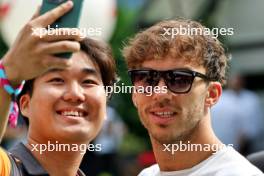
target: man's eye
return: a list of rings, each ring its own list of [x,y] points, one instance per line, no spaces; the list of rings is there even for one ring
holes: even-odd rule
[[[49,81],[50,82],[63,83],[65,81],[61,78],[54,78]]]
[[[96,81],[89,79],[85,80],[82,82],[85,84],[96,84],[97,86],[98,83]]]

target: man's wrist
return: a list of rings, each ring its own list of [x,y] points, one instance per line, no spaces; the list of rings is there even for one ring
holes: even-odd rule
[[[23,80],[22,81],[19,77],[18,70],[16,70],[14,64],[13,64],[8,61],[6,60],[8,59],[3,58],[1,61],[3,66],[4,66],[5,73],[8,80],[13,87],[16,87],[21,84]]]

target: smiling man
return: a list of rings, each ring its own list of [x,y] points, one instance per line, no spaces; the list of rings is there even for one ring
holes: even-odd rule
[[[222,92],[222,86],[225,82],[226,69],[228,60],[220,42],[210,35],[205,35],[204,28],[200,23],[189,20],[172,20],[161,22],[138,34],[134,37],[124,49],[124,56],[126,60],[131,78],[132,83],[135,87],[160,86],[158,87],[167,86],[167,92],[156,92],[151,96],[146,96],[146,94],[134,93],[132,96],[134,104],[138,110],[139,116],[142,123],[149,133],[157,163],[141,172],[139,176],[206,176],[221,175],[244,176],[263,175],[257,168],[252,165],[242,156],[231,147],[225,147],[215,135],[211,127],[210,116],[210,110],[214,104],[216,104],[220,97]],[[178,31],[183,28],[187,31],[199,31],[201,32],[178,34],[166,31]]]
[[[50,12],[40,16],[36,14],[21,31],[16,41],[12,47],[0,62],[1,83],[0,90],[0,137],[2,137],[8,118],[9,109],[12,99],[13,107],[16,107],[14,95],[23,86],[17,86],[26,79],[24,87],[19,97],[17,97],[21,115],[29,122],[28,135],[26,144],[19,143],[10,153],[0,148],[0,176],[19,175],[40,175],[67,176],[84,175],[79,167],[84,153],[87,149],[91,151],[100,150],[100,146],[94,146],[90,143],[98,133],[101,128],[106,115],[106,106],[107,98],[104,86],[112,86],[116,78],[116,74],[115,63],[109,47],[104,43],[94,40],[86,38],[81,40],[82,36],[77,33],[68,33],[58,36],[54,35],[52,36],[46,35],[41,37],[30,34],[33,27],[45,27],[55,21],[61,16],[70,10],[73,5],[72,1],[68,1]],[[72,58],[67,59],[59,58],[54,56],[56,53],[73,52]],[[9,121],[13,124],[15,115],[15,108],[10,116]]]
[[[29,174],[34,175],[42,174],[47,175],[67,175],[71,176],[76,174],[84,153],[87,149],[93,151],[102,149],[89,143],[95,138],[101,128],[106,114],[106,95],[103,85],[111,85],[115,77],[114,67],[114,63],[105,52],[103,47],[96,42],[90,39],[85,39],[81,43],[82,50],[73,54],[71,64],[66,69],[52,69],[32,80],[27,81],[20,96],[19,101],[21,114],[29,121],[29,128],[26,145],[21,143],[11,151],[10,160],[15,159],[22,163],[22,167],[25,175]],[[104,76],[101,74],[106,70],[109,74]],[[0,161],[2,168],[7,162]],[[79,169],[78,174],[83,175]]]

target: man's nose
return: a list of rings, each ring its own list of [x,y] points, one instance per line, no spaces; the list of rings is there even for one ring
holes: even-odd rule
[[[157,91],[153,92],[153,99],[155,100],[170,99],[172,98],[172,93],[169,91],[167,86],[163,78],[162,77],[159,81],[158,85],[157,86],[159,87],[159,91]]]
[[[63,98],[65,101],[76,102],[81,102],[85,101],[85,96],[84,91],[81,85],[78,84],[80,83],[74,82],[73,82],[68,85],[67,86],[65,92],[63,96]]]

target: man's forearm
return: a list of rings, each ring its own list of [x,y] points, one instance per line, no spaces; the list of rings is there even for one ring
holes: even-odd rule
[[[6,128],[8,120],[9,111],[11,99],[10,95],[2,88],[4,87],[0,87],[0,143],[1,141]]]

